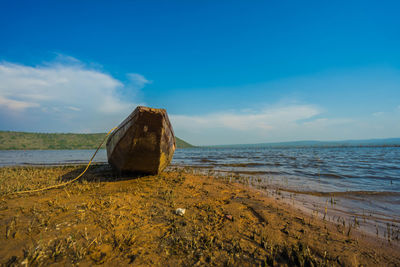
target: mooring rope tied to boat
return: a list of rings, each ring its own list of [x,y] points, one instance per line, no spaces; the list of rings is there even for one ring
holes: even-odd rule
[[[30,190],[20,191],[9,193],[8,195],[18,194],[29,193],[39,192],[47,190],[61,187],[72,183],[76,181],[83,176],[88,169],[97,153],[100,149],[101,147],[104,143],[107,138],[117,127],[114,127],[109,131],[97,148],[87,165],[84,171],[78,175],[78,176],[71,180],[60,184],[50,186],[43,188],[36,189]]]

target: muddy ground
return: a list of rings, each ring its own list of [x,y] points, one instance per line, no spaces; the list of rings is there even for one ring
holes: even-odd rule
[[[115,173],[106,165],[94,165],[79,181],[62,188],[37,193],[17,195],[11,193],[18,191],[44,187],[73,179],[83,170],[83,166],[0,168],[0,264],[7,266],[73,265],[88,266],[92,264],[122,266],[131,264],[135,266],[286,266],[400,266],[400,250],[398,244],[358,233],[355,224],[337,224],[309,216],[273,197],[245,186],[206,175],[194,175],[183,170],[166,172],[153,176],[122,176]],[[183,215],[175,214],[178,208],[186,209]]]

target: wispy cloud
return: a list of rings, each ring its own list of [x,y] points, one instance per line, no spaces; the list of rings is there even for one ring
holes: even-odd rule
[[[387,112],[383,113],[378,116],[372,114],[366,117],[327,117],[325,111],[320,107],[313,105],[288,105],[258,110],[242,110],[209,114],[201,116],[173,115],[170,116],[176,132],[183,138],[195,144],[202,145],[275,142],[303,140],[334,140],[380,138],[397,137],[400,132],[400,125],[399,116],[394,112]]]
[[[89,67],[74,58],[64,56],[61,60],[36,66],[30,66],[6,62],[0,62],[0,119],[3,123],[3,127],[9,126],[4,124],[10,116],[20,116],[24,115],[27,122],[31,116],[33,121],[41,119],[48,121],[47,131],[59,130],[59,126],[65,120],[71,131],[78,131],[83,127],[88,128],[87,124],[81,126],[85,120],[92,121],[97,121],[97,123],[89,123],[94,131],[106,129],[115,125],[106,125],[111,122],[116,123],[129,113],[137,104],[137,99],[123,97],[119,94],[127,86],[107,73]],[[142,87],[150,82],[140,74],[129,74],[129,77]],[[19,124],[14,121],[12,126]]]
[[[384,115],[385,113],[381,111],[377,111],[379,112],[374,112],[372,115],[376,117]]]
[[[178,127],[184,126],[186,128],[194,130],[201,130],[207,128],[222,128],[241,131],[258,130],[269,130],[274,129],[283,125],[291,124],[295,123],[299,120],[308,119],[320,113],[319,109],[315,106],[303,105],[297,105],[295,106],[290,106],[267,109],[263,109],[257,113],[253,111],[252,113],[244,112],[229,112],[210,114],[202,116],[196,116],[174,115],[172,117],[175,125]]]
[[[127,80],[123,82],[91,64],[89,66],[72,57],[58,55],[55,61],[34,66],[5,62],[0,62],[0,130],[6,130],[84,132],[103,132],[118,124],[140,103],[140,95],[147,91],[142,89],[153,82],[139,73],[127,73]],[[396,137],[400,136],[400,107],[397,102],[382,106],[374,106],[362,115],[355,115],[341,111],[338,116],[337,110],[347,98],[333,100],[327,103],[322,102],[317,99],[304,101],[282,100],[275,99],[268,103],[261,103],[253,99],[239,105],[236,110],[227,110],[223,107],[218,107],[206,114],[190,115],[186,113],[170,114],[175,133],[188,141],[198,145],[217,144],[252,143],[304,140],[329,140]],[[323,88],[331,82],[319,83],[312,82],[303,85],[304,89],[309,84]],[[394,92],[398,83],[392,83],[396,85],[388,85]],[[292,84],[301,87],[301,81]],[[291,84],[284,83],[281,87],[285,88]],[[197,99],[190,99],[196,102],[202,102]],[[359,107],[362,111],[365,107]]]
[[[79,111],[82,109],[72,106],[71,106],[67,107],[67,108],[73,111]]]
[[[37,103],[28,102],[24,101],[20,101],[7,98],[0,95],[0,106],[6,107],[8,109],[14,111],[19,111],[27,109],[28,108],[37,107],[41,106]]]
[[[146,84],[150,84],[153,82],[146,79],[143,75],[136,73],[129,73],[127,75],[130,80],[130,81],[134,87],[136,87],[140,89],[144,87]]]
[[[209,114],[201,116],[171,115],[171,119],[174,126],[181,135],[198,144],[216,144],[245,143],[264,142],[268,140],[277,140],[278,137],[282,139],[288,138],[288,136],[292,137],[294,132],[302,126],[304,128],[305,121],[311,120],[321,113],[321,109],[313,105],[288,105],[278,107],[268,108],[257,111],[253,110],[246,111],[235,111]],[[203,140],[209,140],[207,143]]]

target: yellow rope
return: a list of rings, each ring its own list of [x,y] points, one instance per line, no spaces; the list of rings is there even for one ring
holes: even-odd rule
[[[77,180],[87,171],[99,149],[100,149],[103,144],[112,131],[113,131],[118,127],[114,127],[109,131],[100,144],[91,158],[87,165],[85,169],[82,173],[72,180],[59,184],[43,188],[32,190],[21,191],[10,193],[9,195],[13,194],[17,194],[30,193],[43,191],[47,190],[64,186],[68,184],[72,183]]]

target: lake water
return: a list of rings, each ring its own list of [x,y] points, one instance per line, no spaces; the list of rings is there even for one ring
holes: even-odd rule
[[[72,164],[83,164],[88,162],[92,156],[95,150],[25,150],[27,151],[19,150],[0,150],[0,166],[27,165],[49,165]],[[107,163],[107,159],[106,150],[99,150],[93,162],[103,163]]]
[[[209,148],[177,149],[173,159],[172,166],[184,167],[182,166],[193,167],[203,173],[223,174],[233,176],[248,177],[261,189],[263,184],[271,188],[278,188],[291,193],[296,192],[297,200],[302,201],[304,205],[310,200],[322,202],[332,200],[332,192],[336,203],[335,210],[359,216],[367,214],[376,220],[383,222],[400,223],[400,147],[354,147],[332,148],[265,148],[243,147],[241,148]],[[21,165],[43,165],[87,163],[95,150],[52,150],[50,151],[0,151],[0,166]],[[106,151],[101,149],[96,157],[95,162],[103,163],[107,162]]]
[[[173,164],[210,168],[221,171],[253,175],[266,178],[275,184],[296,190],[305,191],[330,192],[357,191],[400,192],[400,147],[382,147],[364,148],[359,148],[239,148],[218,148],[212,149],[206,148],[178,150],[174,157]]]

